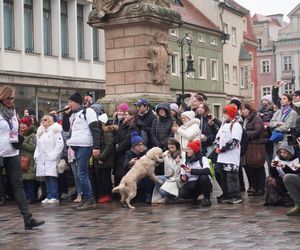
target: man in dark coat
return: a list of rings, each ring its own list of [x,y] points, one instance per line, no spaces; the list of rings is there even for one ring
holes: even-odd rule
[[[135,104],[138,114],[136,118],[136,126],[140,129],[138,130],[143,130],[146,132],[149,139],[146,146],[149,149],[153,146],[151,140],[151,129],[152,123],[155,117],[155,115],[151,108],[150,109],[150,105],[148,101],[144,99],[139,99]]]

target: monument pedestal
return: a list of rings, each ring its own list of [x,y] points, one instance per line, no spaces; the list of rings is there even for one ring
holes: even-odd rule
[[[91,12],[89,22],[92,27],[105,29],[106,69],[106,96],[100,100],[108,109],[107,112],[111,113],[117,103],[124,102],[131,104],[142,98],[148,99],[152,103],[164,102],[172,100],[170,93],[170,75],[169,71],[170,63],[169,57],[170,53],[167,46],[168,30],[172,27],[178,27],[181,21],[180,14],[168,8],[151,3],[152,1],[142,1],[126,6],[118,13],[106,16],[102,19],[95,17],[96,13]]]

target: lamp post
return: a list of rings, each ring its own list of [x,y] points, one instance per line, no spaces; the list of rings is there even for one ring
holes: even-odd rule
[[[187,34],[184,34],[186,35],[182,38],[177,40],[177,44],[181,49],[181,76],[182,80],[181,93],[181,100],[183,104],[185,98],[184,95],[185,90],[184,81],[184,73],[188,73],[195,72],[194,68],[193,67],[193,62],[194,62],[192,58],[191,51],[192,38]],[[186,63],[187,61],[187,67],[185,71],[184,70],[184,60],[183,49],[184,45],[188,45],[188,49],[189,53]]]

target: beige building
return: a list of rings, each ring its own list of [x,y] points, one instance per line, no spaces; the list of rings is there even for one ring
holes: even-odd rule
[[[69,94],[78,91],[82,93],[93,90],[94,98],[104,95],[105,66],[104,37],[104,31],[93,29],[87,24],[88,16],[92,8],[92,0],[0,0],[0,85],[7,84],[17,88],[17,109],[21,113],[23,109],[28,108],[35,110],[37,114],[47,113],[50,107],[62,107],[65,103]]]

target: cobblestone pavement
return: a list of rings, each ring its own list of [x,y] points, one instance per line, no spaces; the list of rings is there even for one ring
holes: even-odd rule
[[[187,249],[244,249],[248,248],[257,249],[300,249],[300,218],[289,218],[284,214],[289,208],[279,207],[263,207],[263,198],[246,197],[242,204],[230,205],[218,205],[214,196],[212,208],[203,208],[199,206],[194,206],[189,203],[153,206],[140,203],[136,203],[136,209],[132,210],[121,207],[119,202],[102,205],[96,210],[92,211],[78,212],[71,208],[73,202],[65,201],[58,205],[49,205],[43,206],[41,204],[29,205],[35,217],[46,221],[45,225],[37,229],[29,231],[23,230],[23,223],[17,211],[16,206],[12,203],[0,208],[0,249]]]

